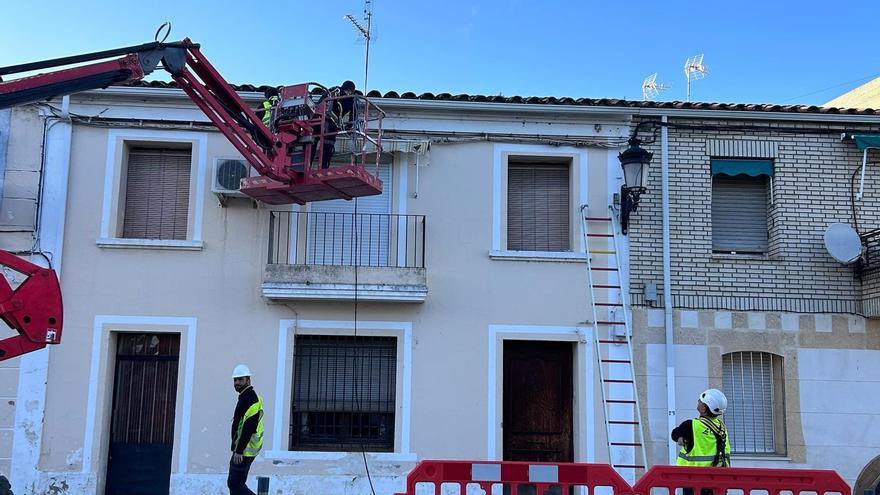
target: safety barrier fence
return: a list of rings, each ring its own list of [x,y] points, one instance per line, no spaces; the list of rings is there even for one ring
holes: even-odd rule
[[[395,495],[624,495],[671,495],[675,494],[724,495],[851,495],[851,488],[834,470],[824,470],[747,468],[734,467],[724,468],[654,466],[632,487],[610,465],[586,463],[533,463],[527,462],[426,460],[421,462],[408,474],[405,493]]]

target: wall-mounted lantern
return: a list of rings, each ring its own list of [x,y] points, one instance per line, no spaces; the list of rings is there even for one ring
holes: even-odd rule
[[[636,210],[640,199],[640,195],[646,191],[643,182],[653,155],[653,153],[647,151],[640,147],[641,141],[634,136],[627,141],[630,147],[618,155],[624,175],[624,183],[621,188],[621,210],[620,217],[622,234],[627,235],[629,216],[631,212]]]

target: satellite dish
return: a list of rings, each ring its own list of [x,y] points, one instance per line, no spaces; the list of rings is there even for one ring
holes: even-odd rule
[[[837,261],[844,264],[850,264],[858,260],[862,252],[862,243],[858,234],[850,225],[842,223],[833,223],[827,227],[824,236],[824,240],[825,246],[829,254]]]

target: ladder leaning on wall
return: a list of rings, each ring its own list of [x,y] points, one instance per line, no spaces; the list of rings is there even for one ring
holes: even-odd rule
[[[619,227],[611,206],[600,215],[592,216],[587,205],[581,205],[580,214],[586,254],[591,312],[603,407],[609,462],[625,479],[633,483],[648,467],[641,414],[634,367],[630,313],[626,293],[623,269],[617,236]]]

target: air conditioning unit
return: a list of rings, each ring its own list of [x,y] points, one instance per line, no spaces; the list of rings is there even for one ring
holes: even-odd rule
[[[241,179],[255,174],[251,172],[251,168],[245,160],[240,158],[215,158],[212,179],[212,192],[228,196],[244,197],[245,195],[239,191]]]

